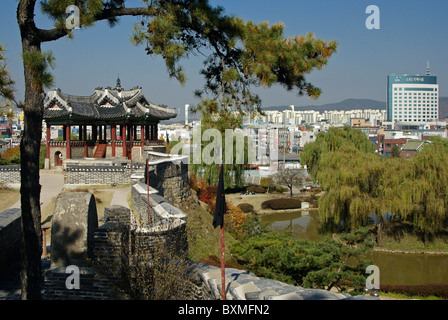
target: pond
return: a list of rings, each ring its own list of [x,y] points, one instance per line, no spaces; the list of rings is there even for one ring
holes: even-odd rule
[[[430,254],[392,253],[375,251],[370,258],[379,268],[380,272],[380,284],[411,285],[443,283],[448,284],[448,255]],[[271,230],[278,231],[290,231],[294,237],[316,241],[320,239],[319,229],[320,223],[318,217],[318,211],[315,209],[307,211],[295,211],[287,213],[278,213],[261,216],[261,220],[268,223]]]

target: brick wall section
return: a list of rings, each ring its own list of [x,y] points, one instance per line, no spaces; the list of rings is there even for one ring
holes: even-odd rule
[[[14,263],[21,259],[21,250],[22,246],[21,239],[21,209],[9,209],[0,213],[0,276]]]
[[[7,186],[14,185],[19,185],[21,182],[20,171],[21,173],[20,166],[21,165],[10,165],[6,166],[0,166],[0,184],[3,184]]]
[[[147,186],[143,184],[139,183],[131,186],[131,199],[134,207],[142,223],[148,225],[148,213]],[[150,209],[149,218],[152,222],[159,221],[159,220],[150,204]],[[150,187],[150,194],[157,193],[156,190]]]
[[[134,251],[143,252],[151,256],[157,250],[162,247],[169,252],[177,252],[181,254],[187,253],[188,247],[187,241],[186,222],[179,222],[163,227],[156,227],[152,228],[142,227],[131,231]]]
[[[191,191],[189,186],[188,173],[188,165],[180,161],[171,161],[168,159],[164,161],[154,161],[149,163],[150,170],[149,171],[149,185],[159,191],[159,195],[163,197],[174,205],[177,206],[181,206],[183,201],[187,200],[191,195]],[[147,174],[145,171],[145,180]],[[146,183],[146,180],[143,182]]]
[[[66,267],[60,267],[50,270],[45,273],[45,289],[42,297],[47,300],[109,300],[115,298],[113,288],[110,280],[100,275],[94,268],[84,267],[79,268],[80,272],[80,285],[79,289],[68,289],[66,285],[67,278],[72,274],[70,272],[66,274]]]
[[[70,165],[65,169],[64,174],[64,184],[89,185],[100,185],[123,184],[129,184],[131,180],[130,181],[131,172],[130,168],[125,167],[111,166],[80,166]]]

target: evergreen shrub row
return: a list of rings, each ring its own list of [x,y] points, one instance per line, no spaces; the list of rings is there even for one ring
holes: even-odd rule
[[[262,209],[271,209],[275,210],[290,209],[297,209],[301,208],[301,202],[299,199],[289,198],[280,198],[278,199],[273,199],[265,201],[261,204]]]

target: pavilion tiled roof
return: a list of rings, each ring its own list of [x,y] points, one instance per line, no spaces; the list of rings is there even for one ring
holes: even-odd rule
[[[77,120],[102,121],[132,119],[144,119],[156,121],[167,120],[176,117],[176,112],[172,109],[162,106],[155,105],[147,100],[144,96],[141,88],[137,87],[130,90],[123,90],[119,85],[115,88],[97,88],[92,96],[76,96],[63,93],[58,89],[48,92],[44,104],[44,119],[48,121],[63,121],[68,119]]]

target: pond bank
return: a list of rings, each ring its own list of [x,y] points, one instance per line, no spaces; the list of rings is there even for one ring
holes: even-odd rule
[[[448,255],[448,251],[431,251],[411,250],[401,250],[389,249],[377,247],[375,247],[374,250],[376,252],[392,253],[403,254],[427,254],[432,255],[430,254],[437,255]]]

